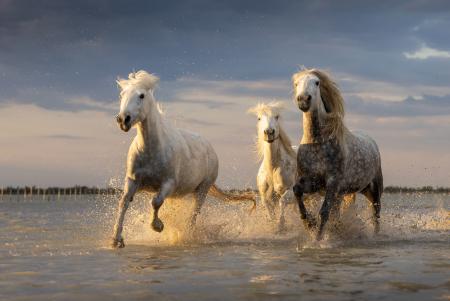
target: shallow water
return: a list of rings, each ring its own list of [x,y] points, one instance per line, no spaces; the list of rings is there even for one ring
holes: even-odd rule
[[[251,300],[277,299],[290,300],[450,300],[450,196],[426,194],[386,194],[383,198],[382,225],[380,237],[373,237],[369,211],[363,198],[340,215],[342,223],[328,227],[326,239],[320,244],[315,243],[303,229],[298,219],[297,208],[292,205],[288,210],[288,230],[282,234],[276,234],[274,225],[266,219],[263,208],[250,215],[246,205],[221,203],[211,200],[203,208],[196,231],[190,235],[184,228],[192,205],[189,200],[175,200],[165,203],[161,210],[161,215],[166,227],[162,234],[152,232],[150,225],[150,197],[145,195],[138,196],[128,212],[124,232],[126,248],[114,251],[108,247],[110,234],[117,201],[114,197],[90,197],[54,200],[30,199],[3,199],[0,204],[0,300],[134,300],[156,298],[160,300],[234,300],[238,299]]]

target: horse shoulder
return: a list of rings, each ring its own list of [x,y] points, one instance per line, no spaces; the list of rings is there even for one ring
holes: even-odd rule
[[[208,179],[212,182],[214,182],[218,172],[218,157],[211,144],[203,137],[193,132],[182,129],[178,129],[176,140],[175,138],[176,144],[174,147],[174,154],[176,157],[176,172],[178,183],[186,189],[193,189],[206,179]]]

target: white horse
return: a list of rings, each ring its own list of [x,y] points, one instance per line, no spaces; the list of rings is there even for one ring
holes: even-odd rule
[[[278,231],[283,231],[285,227],[285,219],[284,215],[286,204],[295,201],[292,189],[295,183],[296,163],[296,154],[292,147],[291,142],[289,138],[280,124],[282,102],[272,102],[268,104],[260,103],[247,111],[257,116],[257,139],[256,144],[258,156],[262,162],[259,169],[257,177],[257,185],[261,201],[267,210],[269,216],[273,221],[275,218],[275,204],[278,200],[279,211],[278,224]]]
[[[130,74],[128,79],[121,79],[117,81],[120,91],[120,111],[116,118],[121,129],[126,132],[133,127],[137,127],[137,134],[130,147],[127,158],[127,168],[123,194],[119,203],[119,210],[113,234],[113,247],[124,247],[124,241],[121,235],[126,211],[135,193],[141,190],[156,193],[152,200],[153,214],[152,228],[159,233],[165,226],[158,216],[158,212],[165,199],[169,197],[181,197],[192,193],[195,200],[194,212],[190,220],[190,228],[194,226],[208,192],[212,193],[216,197],[227,198],[231,200],[246,200],[255,201],[254,196],[249,194],[234,196],[225,193],[214,185],[218,174],[218,158],[213,148],[209,142],[197,134],[175,128],[163,117],[160,109],[154,98],[154,90],[159,80],[156,76],[145,71],[140,71]]]

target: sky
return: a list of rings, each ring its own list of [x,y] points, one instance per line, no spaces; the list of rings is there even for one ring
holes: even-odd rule
[[[295,145],[301,136],[301,114],[292,101],[291,75],[303,67],[327,69],[339,85],[346,101],[346,124],[352,130],[361,130],[374,137],[380,148],[386,185],[432,186],[450,186],[450,2],[446,1],[219,1],[56,1],[0,0],[0,185],[119,185],[123,181],[126,153],[135,131],[121,132],[113,119],[119,107],[116,79],[142,69],[157,74],[162,80],[154,95],[165,109],[167,118],[180,127],[187,128],[204,136],[214,145],[220,159],[219,184],[235,187],[254,186],[258,164],[254,149],[256,119],[245,112],[259,102],[284,101],[287,107],[282,116],[283,124]]]

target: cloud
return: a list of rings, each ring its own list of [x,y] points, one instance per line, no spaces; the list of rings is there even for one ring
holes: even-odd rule
[[[89,110],[108,111],[112,111],[117,110],[117,104],[115,104],[110,101],[101,101],[93,99],[89,97],[85,97],[81,96],[83,97],[73,97],[65,101],[65,103],[71,107],[72,109],[76,108],[78,110],[84,110],[88,109]]]
[[[257,102],[277,99],[290,103],[284,115],[289,134],[296,139],[300,132],[300,112],[292,104],[290,77],[301,65],[331,70],[347,101],[349,123],[359,118],[361,127],[375,135],[383,149],[397,145],[387,153],[392,170],[399,167],[395,159],[414,148],[412,141],[427,144],[429,154],[436,154],[449,147],[445,143],[449,127],[447,122],[450,70],[448,29],[450,25],[449,3],[444,1],[398,1],[394,2],[328,1],[247,1],[193,0],[184,2],[132,0],[125,5],[119,1],[94,1],[82,0],[0,1],[0,98],[2,155],[0,163],[16,169],[16,179],[4,172],[0,180],[10,181],[15,179],[32,182],[34,175],[25,178],[27,169],[47,171],[46,166],[52,166],[50,173],[38,180],[59,181],[85,180],[101,182],[108,175],[117,173],[115,168],[122,170],[127,147],[132,135],[121,133],[114,122],[113,114],[118,108],[118,92],[115,82],[117,76],[126,76],[130,71],[142,69],[157,73],[161,78],[161,87],[155,94],[168,107],[168,118],[203,135],[213,143],[221,159],[221,176],[234,178],[239,186],[244,172],[254,179],[253,156],[245,151],[252,143],[255,132],[255,119],[245,114],[246,109]],[[75,138],[96,137],[85,142]],[[440,177],[443,183],[449,178]],[[440,120],[433,125],[430,120]]]
[[[357,97],[351,97],[347,98],[347,107],[349,112],[358,114],[382,117],[391,116],[407,116],[411,117],[418,116],[429,116],[450,115],[450,95],[439,96],[433,95],[424,95],[419,98],[412,97],[410,96],[401,101],[371,100],[368,101]]]
[[[450,59],[450,53],[449,51],[434,49],[429,47],[424,44],[423,44],[420,49],[419,49],[414,52],[403,52],[404,56],[408,59],[419,60],[424,60],[432,58],[439,58]]]
[[[43,138],[54,139],[71,140],[84,140],[93,139],[92,137],[82,136],[73,135],[67,134],[61,134],[57,135],[46,135],[40,136]]]
[[[290,92],[290,84],[288,80],[214,80],[184,77],[172,82],[166,83],[162,83],[161,87],[162,99],[167,102],[184,103],[188,103],[202,105],[211,109],[221,109],[226,108],[230,110],[236,109],[236,104],[246,104],[251,105],[258,101],[278,98],[287,98]]]

